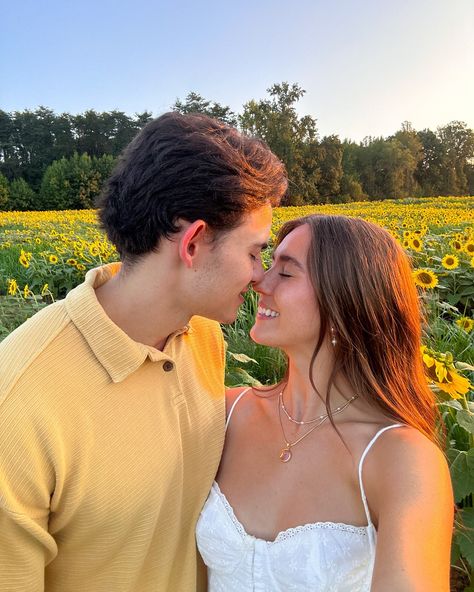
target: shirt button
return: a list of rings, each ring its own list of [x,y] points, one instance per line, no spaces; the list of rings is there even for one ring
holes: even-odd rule
[[[169,372],[174,369],[174,364],[170,361],[165,361],[163,365],[163,370],[167,372]]]

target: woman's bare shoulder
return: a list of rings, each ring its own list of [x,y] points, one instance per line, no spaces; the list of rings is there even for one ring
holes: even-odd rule
[[[227,388],[225,398],[226,396],[226,415],[227,417],[232,406],[238,397],[245,391],[251,389],[251,387],[245,386],[239,386],[237,387]]]
[[[249,391],[249,396],[252,391],[257,395],[256,400],[263,400],[268,397],[274,394],[276,384],[272,386],[268,387],[254,389],[248,386],[241,386],[229,388],[226,389],[226,414],[228,415],[232,406],[239,396],[245,391]],[[246,395],[243,397],[246,398]]]
[[[363,482],[370,504],[378,514],[401,505],[421,504],[425,495],[435,500],[438,495],[444,498],[451,498],[452,494],[449,470],[445,456],[441,449],[432,441],[418,430],[409,426],[402,426],[387,430],[379,436],[367,454],[363,465]]]

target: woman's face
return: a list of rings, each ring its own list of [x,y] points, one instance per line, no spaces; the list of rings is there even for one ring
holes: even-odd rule
[[[257,343],[280,348],[287,352],[313,350],[318,338],[320,325],[320,317],[307,267],[307,256],[311,241],[310,228],[305,224],[296,228],[288,234],[273,253],[273,262],[271,268],[266,271],[262,280],[254,284],[255,291],[260,295],[258,312],[255,323],[250,332],[252,339]]]

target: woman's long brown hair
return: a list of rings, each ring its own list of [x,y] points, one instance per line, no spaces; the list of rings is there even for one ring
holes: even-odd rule
[[[336,333],[335,364],[326,393],[326,409],[330,413],[330,390],[338,374],[342,373],[349,381],[354,391],[389,418],[414,427],[442,448],[441,436],[439,432],[440,418],[432,392],[427,383],[420,352],[422,316],[417,291],[413,281],[409,260],[401,247],[385,229],[361,219],[329,215],[311,215],[284,223],[278,234],[277,245],[295,228],[307,224],[311,232],[311,243],[308,253],[308,269],[321,319],[321,328],[310,365],[310,380],[317,393],[313,378],[314,362],[332,326]],[[336,427],[330,415],[331,424]]]

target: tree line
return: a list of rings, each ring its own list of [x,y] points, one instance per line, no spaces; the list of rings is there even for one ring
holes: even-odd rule
[[[305,92],[299,85],[284,82],[268,88],[268,97],[258,101],[251,100],[244,104],[241,113],[235,113],[227,106],[205,99],[196,92],[189,93],[184,100],[177,99],[171,108],[182,113],[200,112],[219,118],[249,134],[263,139],[285,164],[290,178],[286,205],[298,205],[320,203],[335,203],[369,199],[400,198],[411,196],[460,195],[474,194],[474,132],[464,122],[454,121],[434,131],[427,129],[416,131],[409,122],[402,123],[401,128],[389,137],[368,137],[359,143],[333,135],[319,137],[316,119],[309,115],[299,116],[295,107]],[[149,111],[130,116],[121,111],[99,112],[89,110],[80,115],[57,114],[44,106],[32,111],[0,112],[0,210],[56,209],[79,209],[92,207],[120,152],[153,116]]]

